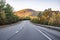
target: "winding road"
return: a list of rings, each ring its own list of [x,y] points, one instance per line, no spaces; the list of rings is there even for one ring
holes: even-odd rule
[[[60,40],[60,32],[52,29],[46,28],[39,26],[37,26],[32,23],[28,20],[20,22],[19,22],[15,24],[10,25],[6,25],[8,26],[4,28],[0,28],[0,40]]]

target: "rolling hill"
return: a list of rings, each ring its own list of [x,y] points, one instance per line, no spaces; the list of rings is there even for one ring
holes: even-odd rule
[[[36,17],[38,14],[38,12],[34,10],[30,9],[22,9],[24,10],[20,10],[14,13],[16,15],[20,17]]]

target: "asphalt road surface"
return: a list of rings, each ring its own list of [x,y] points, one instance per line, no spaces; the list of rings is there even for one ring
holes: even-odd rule
[[[60,32],[55,30],[46,28],[39,26],[37,26],[33,24],[28,20],[20,22],[19,22],[15,24],[10,25],[6,25],[8,26],[4,28],[0,28],[0,40],[60,40]]]

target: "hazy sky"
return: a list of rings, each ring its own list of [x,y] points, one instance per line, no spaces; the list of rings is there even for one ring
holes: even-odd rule
[[[16,11],[27,8],[30,8],[38,11],[41,10],[43,11],[45,9],[52,8],[54,10],[60,10],[60,0],[6,0],[6,2],[10,4],[14,9]]]

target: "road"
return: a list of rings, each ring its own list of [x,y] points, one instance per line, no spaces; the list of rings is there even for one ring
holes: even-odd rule
[[[15,24],[11,25],[8,25],[8,26],[4,28],[0,28],[0,40],[60,40],[60,32],[55,30],[46,28],[39,26],[37,26],[32,23],[28,20],[20,22],[19,22]]]

